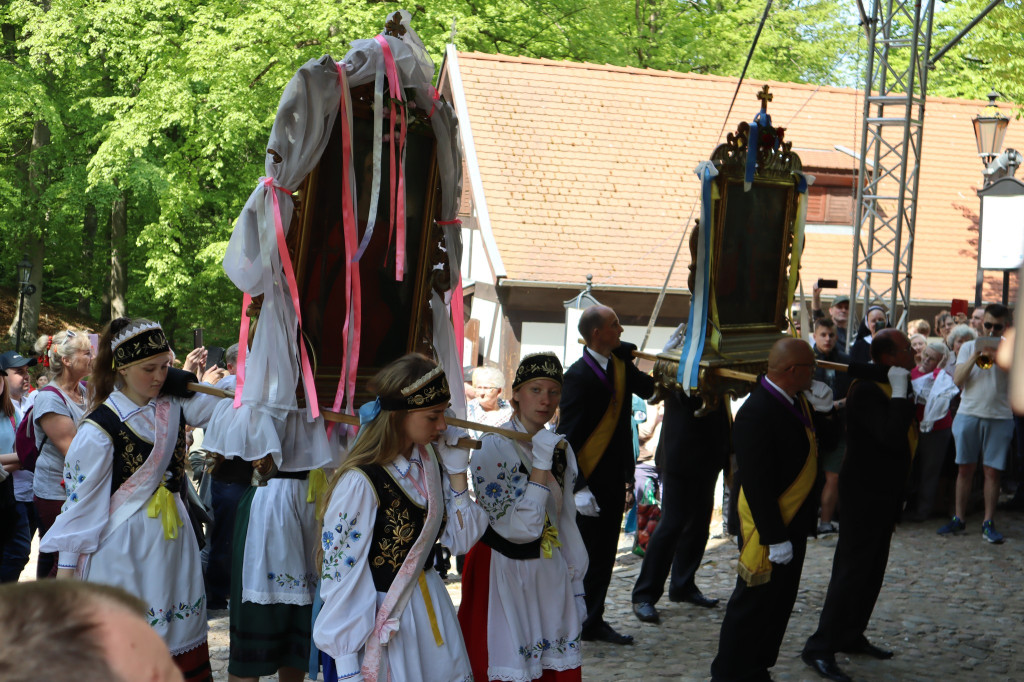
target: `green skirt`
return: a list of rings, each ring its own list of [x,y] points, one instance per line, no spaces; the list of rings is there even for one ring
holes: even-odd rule
[[[242,601],[242,569],[245,559],[244,552],[252,502],[257,489],[253,487],[244,494],[239,503],[233,539],[233,557],[229,622],[230,626],[230,654],[228,672],[239,677],[256,677],[274,675],[282,666],[304,670],[308,668],[311,639],[312,605],[258,604]]]

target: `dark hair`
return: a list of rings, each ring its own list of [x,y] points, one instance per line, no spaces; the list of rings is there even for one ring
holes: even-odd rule
[[[1008,318],[1010,312],[1008,308],[1002,304],[998,303],[993,303],[986,306],[984,312],[994,318],[999,319]]]
[[[836,326],[835,322],[831,319],[827,318],[819,318],[815,320],[813,327],[814,327],[815,332],[819,327],[823,327],[834,330]]]
[[[894,333],[876,335],[873,339],[870,348],[871,360],[877,364],[881,364],[882,357],[887,354],[893,354],[899,351],[896,342],[898,335]]]
[[[578,324],[578,331],[585,342],[589,343],[591,337],[595,331],[601,327],[604,321],[604,316],[605,306],[598,305],[594,305],[585,309],[581,315]]]
[[[123,681],[107,661],[103,644],[97,632],[103,623],[96,607],[104,605],[123,609],[139,616],[145,613],[146,607],[141,601],[119,588],[76,580],[46,581],[12,583],[0,586],[0,638],[5,643],[0,649],[0,667],[5,682],[29,682],[67,678],[69,670],[74,669],[74,679]]]

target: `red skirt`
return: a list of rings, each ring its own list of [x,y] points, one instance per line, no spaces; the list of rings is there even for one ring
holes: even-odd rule
[[[204,641],[202,644],[188,651],[173,657],[174,662],[181,671],[186,682],[213,682],[212,672],[209,655],[208,642]]]
[[[482,542],[477,542],[466,556],[462,574],[461,600],[458,616],[471,666],[474,680],[488,680],[488,634],[487,630],[489,598],[489,583],[491,556],[492,549]],[[566,671],[544,670],[540,678],[536,678],[535,682],[582,682],[581,667]]]

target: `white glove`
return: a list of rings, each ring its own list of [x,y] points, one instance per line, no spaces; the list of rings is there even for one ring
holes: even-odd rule
[[[793,547],[791,541],[784,541],[786,542],[769,545],[769,559],[771,563],[786,565],[793,559]]]
[[[588,487],[585,487],[574,494],[574,500],[577,512],[583,516],[596,517],[599,515],[600,509],[593,494]]]
[[[4,482],[10,476],[10,472],[9,472],[1,466],[0,467],[0,483]]]
[[[532,446],[533,458],[532,465],[534,469],[547,470],[551,470],[554,451],[557,445],[563,440],[563,436],[557,434],[542,427],[532,438]]]
[[[825,413],[830,412],[833,408],[833,390],[823,382],[815,380],[813,381],[810,389],[803,392],[808,401],[815,411]]]
[[[468,437],[468,433],[463,429],[452,426],[448,426],[435,446],[446,472],[450,475],[465,473],[469,465],[470,453],[469,448],[462,448],[455,446],[460,438]]]
[[[892,398],[906,398],[908,393],[908,387],[910,372],[902,367],[890,367],[887,374],[892,391]]]

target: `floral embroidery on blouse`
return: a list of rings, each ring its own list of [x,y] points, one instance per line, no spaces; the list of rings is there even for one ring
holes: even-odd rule
[[[544,653],[551,652],[563,654],[569,651],[574,651],[578,649],[580,645],[580,636],[571,639],[566,635],[554,640],[542,639],[532,644],[523,645],[518,648],[518,652],[525,660],[538,659],[542,657]]]
[[[297,576],[293,576],[287,573],[277,573],[269,572],[267,576],[268,580],[275,582],[278,586],[293,589],[305,589],[309,586],[315,585],[317,580],[317,574],[313,573],[308,573]]]
[[[332,530],[325,530],[322,535],[322,545],[324,553],[322,568],[322,580],[339,580],[341,576],[340,567],[351,568],[355,565],[355,558],[347,552],[362,539],[362,532],[355,528],[359,518],[358,512],[349,520],[347,511],[338,515],[338,522]]]
[[[147,612],[147,617],[151,626],[156,626],[161,623],[169,623],[174,620],[184,620],[193,617],[199,617],[203,609],[203,603],[206,596],[202,596],[191,604],[180,602],[176,605],[172,603],[167,609],[158,609],[151,607]]]
[[[518,462],[514,467],[509,467],[506,462],[500,461],[496,463],[498,470],[496,481],[486,482],[485,477],[477,473],[475,480],[478,493],[478,500],[494,521],[504,516],[513,505],[525,492],[528,481],[526,474],[519,470]],[[478,473],[482,467],[476,467]]]
[[[384,533],[390,536],[381,538],[378,545],[380,554],[373,558],[373,565],[378,568],[387,563],[392,569],[399,570],[408,552],[416,538],[416,528],[410,519],[409,510],[403,509],[398,497],[394,495],[388,508],[384,509],[386,522],[383,529]]]
[[[66,461],[64,467],[65,471],[64,478],[64,486],[68,494],[69,501],[74,502],[78,502],[77,487],[87,479],[85,475],[81,473],[81,465],[79,460],[75,460],[73,470],[71,463]]]

